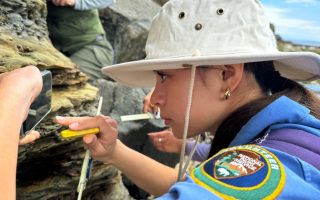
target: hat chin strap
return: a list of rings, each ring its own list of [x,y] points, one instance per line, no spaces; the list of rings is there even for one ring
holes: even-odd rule
[[[190,154],[189,157],[188,161],[186,162],[184,167],[183,168],[183,163],[185,155],[185,150],[186,146],[188,129],[189,125],[190,113],[192,101],[193,91],[195,79],[195,74],[196,66],[192,66],[191,69],[191,76],[189,89],[187,106],[186,111],[183,136],[182,138],[183,140],[181,151],[180,153],[179,170],[177,182],[181,181],[182,177],[185,173],[191,158],[192,158],[196,145],[199,139],[199,135],[196,140],[196,144],[194,145],[193,149]]]

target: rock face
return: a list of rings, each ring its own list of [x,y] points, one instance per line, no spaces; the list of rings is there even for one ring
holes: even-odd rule
[[[120,63],[134,60],[143,59],[145,56],[144,48],[145,44],[147,38],[148,30],[151,24],[151,20],[156,14],[159,10],[160,6],[152,1],[148,0],[117,0],[116,4],[112,5],[109,9],[105,9],[100,11],[100,15],[106,31],[108,38],[114,47],[115,54],[115,63]]]
[[[56,115],[67,116],[95,116],[99,94],[103,95],[104,99],[102,113],[113,117],[119,121],[121,115],[141,113],[142,100],[149,90],[145,89],[134,89],[125,87],[111,81],[102,79],[89,83],[86,75],[81,72],[70,60],[54,48],[49,39],[46,24],[46,0],[1,0],[0,5],[0,74],[27,65],[34,65],[42,69],[50,69],[53,75],[52,112],[37,128],[41,133],[41,137],[37,142],[19,148],[17,179],[17,199],[25,200],[54,199],[76,199],[77,194],[76,190],[78,183],[84,152],[81,139],[63,140],[59,135],[60,131],[66,129],[54,123],[53,119]],[[117,0],[117,4],[101,11],[101,18],[107,32],[107,36],[114,46],[116,55],[116,62],[122,62],[144,58],[144,47],[151,20],[160,7],[156,2],[148,0]],[[82,199],[131,199],[123,183],[130,186],[129,191],[132,196],[138,199],[146,198],[148,194],[138,189],[125,178],[114,167],[95,161],[93,165],[92,176],[87,185]],[[119,122],[119,138],[127,145],[162,162],[172,166],[177,162],[177,156],[157,152],[148,140],[147,133],[152,131],[161,130],[165,126],[158,120],[143,120],[132,122]]]

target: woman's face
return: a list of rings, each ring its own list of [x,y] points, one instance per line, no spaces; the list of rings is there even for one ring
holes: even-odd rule
[[[203,131],[211,131],[215,130],[225,116],[224,112],[226,105],[223,95],[224,91],[223,86],[222,70],[218,68],[198,68],[195,75],[195,79],[190,117],[189,130],[188,137],[192,137]],[[156,86],[152,95],[151,100],[153,104],[157,104],[161,110],[161,116],[167,126],[172,127],[174,135],[179,138],[181,138],[183,134],[183,130],[185,119],[191,74],[191,69],[180,69],[178,70],[163,70],[155,71],[157,78]]]

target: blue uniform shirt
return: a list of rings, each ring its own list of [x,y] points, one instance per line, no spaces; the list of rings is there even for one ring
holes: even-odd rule
[[[303,130],[318,137],[320,136],[320,121],[311,115],[309,109],[284,96],[276,100],[258,113],[252,118],[248,122],[240,131],[227,149],[225,149],[203,163],[187,176],[186,181],[177,183],[170,188],[170,191],[157,199],[230,199],[290,199],[320,199],[320,171],[312,165],[296,157],[289,154],[272,148],[255,145],[249,145],[265,128],[269,127],[268,131],[287,128],[298,129]]]

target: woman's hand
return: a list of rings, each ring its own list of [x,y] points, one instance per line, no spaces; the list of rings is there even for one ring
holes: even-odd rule
[[[17,112],[16,112],[23,121],[27,117],[29,108],[31,104],[39,94],[42,88],[42,78],[39,69],[34,66],[25,66],[27,67],[20,68],[6,73],[0,74],[0,91],[1,95],[3,94],[2,98],[6,98],[1,101],[2,104],[5,101],[10,101],[7,103],[13,104],[16,108]],[[6,105],[9,106],[9,104]]]
[[[19,140],[19,145],[25,145],[31,143],[40,138],[40,133],[37,131],[32,130],[28,132],[27,133],[24,137]]]
[[[74,7],[75,3],[75,0],[52,0],[52,3],[56,6],[65,6]]]
[[[101,161],[105,163],[112,163],[114,158],[113,156],[115,152],[117,142],[118,132],[118,127],[117,122],[113,119],[106,116],[100,115],[93,117],[63,117],[57,116],[54,120],[58,123],[65,126],[68,126],[70,130],[81,130],[93,128],[99,128],[100,130],[98,135],[93,134],[85,135],[83,138],[84,145],[90,150],[93,158]]]
[[[82,130],[92,128],[99,128],[100,130],[99,135],[85,135],[83,138],[84,145],[90,149],[92,157],[105,163],[112,164],[132,181],[140,187],[151,194],[159,196],[165,193],[177,179],[177,171],[170,167],[164,165],[142,154],[127,147],[117,139],[118,133],[117,122],[109,117],[99,115],[101,116],[89,117],[56,117],[55,121],[62,125],[69,126],[69,129],[74,130]]]
[[[179,153],[181,150],[182,145],[182,141],[181,139],[177,139],[173,134],[171,129],[166,129],[166,130],[158,132],[149,133],[148,135],[155,148],[160,151],[170,153]]]
[[[149,112],[153,113],[156,112],[155,107],[152,103],[151,105],[151,98],[153,91],[152,89],[144,98],[143,103],[143,111],[144,113]]]

